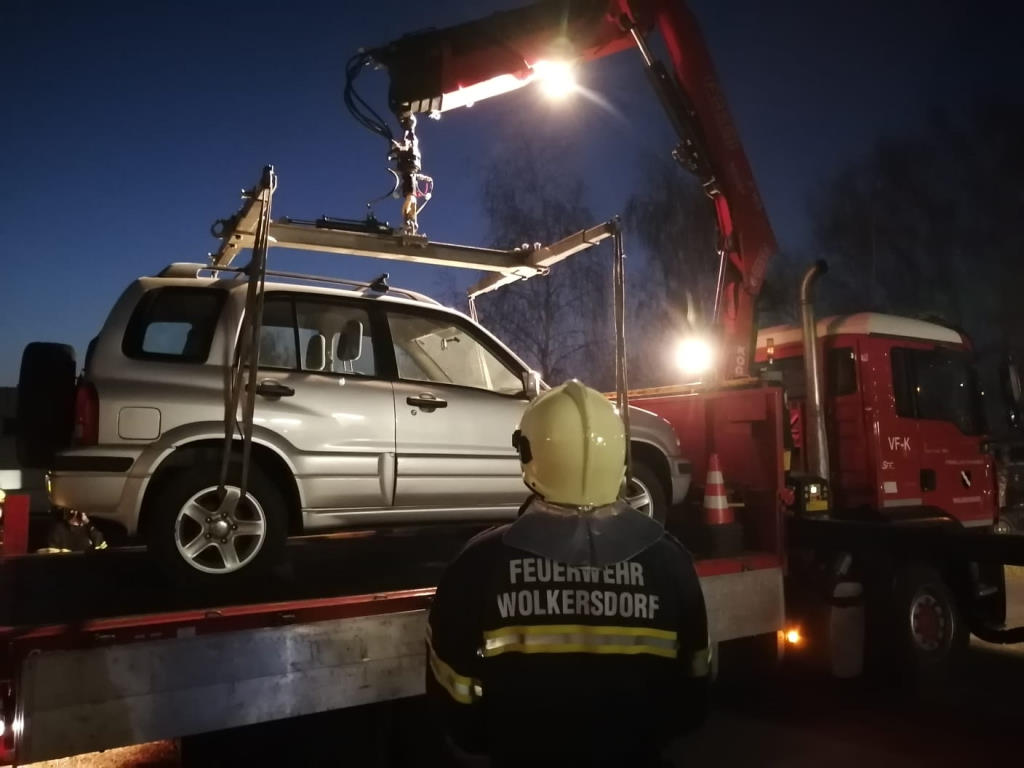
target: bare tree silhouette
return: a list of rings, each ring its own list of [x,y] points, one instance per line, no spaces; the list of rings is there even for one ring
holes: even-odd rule
[[[610,388],[613,384],[610,251],[602,246],[572,257],[553,267],[549,275],[514,284],[478,298],[477,306],[481,321],[494,330],[550,382],[559,382],[574,375],[599,388]],[[485,170],[481,199],[493,247],[508,248],[535,242],[549,243],[597,222],[583,201],[583,181],[567,176],[553,176],[550,169],[558,167],[559,145],[524,134],[507,145]]]

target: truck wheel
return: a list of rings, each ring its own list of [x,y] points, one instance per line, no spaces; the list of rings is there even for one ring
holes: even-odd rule
[[[894,638],[899,645],[898,661],[906,664],[905,670],[913,675],[916,682],[938,681],[944,677],[950,665],[965,648],[969,640],[969,631],[955,596],[935,569],[922,563],[905,567],[896,576],[894,586],[893,622]]]
[[[634,487],[630,489],[628,500],[633,507],[645,513],[664,525],[667,519],[668,507],[668,494],[663,484],[654,470],[646,464],[639,462],[635,462],[632,471],[632,483]]]
[[[1024,510],[1019,506],[1014,506],[1001,510],[998,522],[995,527],[996,533],[1004,533],[1015,534],[1024,533]]]
[[[26,346],[22,358],[17,389],[16,410],[16,453],[19,464],[24,468],[49,469],[56,453],[69,446],[73,431],[76,367],[74,351],[70,346],[56,343],[32,342]]]
[[[218,495],[219,467],[199,465],[182,469],[166,477],[155,492],[152,510],[145,524],[149,548],[161,569],[176,583],[220,584],[251,579],[263,573],[279,559],[287,537],[286,508],[282,495],[254,463],[250,468],[246,498],[239,498],[240,470],[236,465],[229,474],[227,489],[229,499],[239,500],[233,512],[226,507],[223,512]]]

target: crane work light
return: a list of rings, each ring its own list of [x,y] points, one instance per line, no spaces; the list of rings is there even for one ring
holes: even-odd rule
[[[411,101],[412,111],[430,111],[436,113],[447,112],[460,107],[471,107],[475,103],[519,89],[536,82],[546,97],[557,101],[566,97],[577,89],[575,74],[572,62],[567,60],[548,60],[542,59],[513,73],[505,73],[465,86],[459,85],[454,88],[426,101]]]
[[[389,106],[394,114],[414,113],[440,114],[518,89],[537,81],[546,96],[558,100],[575,91],[574,63],[632,48],[635,42],[608,13],[608,0],[575,0],[571,3],[542,2],[439,30],[432,29],[399,38],[381,47],[364,52],[365,60],[387,68],[390,77]]]
[[[685,374],[699,376],[708,372],[714,364],[714,349],[711,343],[705,338],[697,336],[691,336],[682,340],[676,350],[676,362],[678,366]]]
[[[534,75],[533,79],[538,82],[541,90],[547,97],[553,100],[561,100],[577,90],[577,83],[573,66],[570,61],[555,61],[539,60],[533,64],[532,69]]]

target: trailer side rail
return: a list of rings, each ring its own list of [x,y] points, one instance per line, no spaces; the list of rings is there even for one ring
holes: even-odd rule
[[[427,613],[433,587],[393,592],[97,620],[74,625],[0,629],[6,678],[0,763],[32,762],[133,744],[173,738],[420,695],[424,689],[424,639]],[[711,640],[718,642],[781,630],[784,619],[782,570],[777,557],[767,553],[740,558],[697,562],[709,615]]]

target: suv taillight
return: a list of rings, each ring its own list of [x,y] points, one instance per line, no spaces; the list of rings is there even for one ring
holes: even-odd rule
[[[78,385],[75,394],[74,429],[74,442],[79,445],[95,445],[98,441],[99,404],[96,389],[91,383],[83,382]]]

